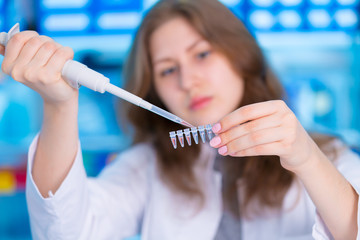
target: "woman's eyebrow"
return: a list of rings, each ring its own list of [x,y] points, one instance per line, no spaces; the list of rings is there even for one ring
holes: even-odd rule
[[[205,42],[205,40],[201,39],[199,39],[197,40],[189,46],[186,50],[187,52],[192,50],[194,48],[199,44],[203,42]]]
[[[154,66],[161,63],[166,62],[170,62],[174,60],[168,57],[167,58],[163,58],[161,59],[155,60],[153,64]]]
[[[186,48],[186,52],[188,52],[192,50],[194,48],[199,44],[203,42],[204,42],[206,41],[202,39],[199,39],[195,40],[190,46]],[[154,66],[160,63],[164,62],[168,62],[173,61],[173,59],[169,57],[165,57],[167,58],[162,58],[155,60],[153,64],[154,64]]]

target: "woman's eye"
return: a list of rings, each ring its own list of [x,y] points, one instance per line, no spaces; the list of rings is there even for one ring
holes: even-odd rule
[[[176,71],[176,67],[170,67],[172,68],[168,68],[162,71],[160,75],[163,77],[164,77],[173,73]]]
[[[197,53],[197,58],[202,59],[203,59],[210,55],[211,52],[209,51],[204,51],[202,52],[198,54]]]

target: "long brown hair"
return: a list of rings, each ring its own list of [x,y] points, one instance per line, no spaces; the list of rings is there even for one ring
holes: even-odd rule
[[[133,93],[162,108],[167,109],[156,93],[153,83],[153,68],[149,52],[149,40],[152,33],[162,24],[176,17],[182,17],[192,25],[195,30],[215,48],[228,58],[233,68],[245,81],[244,95],[239,107],[253,103],[277,99],[283,99],[283,91],[277,79],[272,73],[265,61],[262,52],[255,40],[248,31],[242,22],[217,0],[165,0],[157,3],[146,15],[137,33],[126,64],[124,70],[124,76],[127,81],[126,88]],[[195,197],[202,197],[203,195],[193,171],[193,167],[200,152],[199,145],[174,150],[171,145],[168,132],[179,129],[179,125],[172,123],[136,106],[126,105],[122,109],[128,120],[134,127],[134,144],[147,141],[153,144],[158,156],[158,163],[161,175],[165,182],[180,193]],[[252,200],[256,200],[261,207],[280,208],[285,194],[292,183],[294,175],[280,166],[279,156],[253,156],[255,157],[233,158],[228,157],[224,162],[224,168],[229,179],[240,179],[244,187],[244,197],[242,201],[242,211],[246,210]],[[225,203],[231,201],[237,192],[236,181],[231,181],[225,185]]]

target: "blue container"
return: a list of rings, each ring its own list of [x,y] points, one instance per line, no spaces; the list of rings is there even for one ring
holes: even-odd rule
[[[89,33],[91,29],[91,21],[92,17],[90,13],[85,11],[67,11],[69,12],[58,13],[48,12],[44,14],[42,18],[39,19],[39,31],[43,34],[52,36],[57,35],[81,35]]]
[[[0,31],[3,32],[1,31],[6,31],[4,28],[4,21],[3,14],[4,13],[0,12]]]
[[[357,29],[359,25],[360,20],[360,16],[358,11],[357,11],[353,8],[338,8],[334,13],[334,23],[337,29],[344,31],[352,31]]]
[[[328,10],[330,9],[325,8],[317,9],[319,8],[314,8],[312,9],[307,9],[309,10],[305,13],[307,19],[309,30],[314,31],[328,31],[332,30],[333,24],[333,20],[332,13]]]
[[[333,5],[335,1],[333,0],[309,0],[309,5],[313,7],[322,7],[324,8],[329,7]]]
[[[98,13],[96,19],[95,28],[97,32],[102,33],[129,33],[131,34],[135,32],[140,23],[143,15],[139,12],[112,11],[102,11]]]
[[[276,17],[273,13],[272,11],[265,9],[254,9],[249,12],[249,13],[247,17],[247,23],[249,28],[254,30],[255,31],[263,31],[261,32],[271,31],[276,27],[277,21]]]
[[[249,4],[253,6],[253,7],[260,8],[270,8],[276,6],[277,2],[277,0],[251,0],[251,1],[249,0]]]
[[[37,18],[38,31],[42,34],[51,36],[55,36],[82,35],[87,34],[91,31],[92,19],[92,6],[93,0],[57,0],[47,1],[43,0],[37,2],[36,9],[38,13],[35,17]]]
[[[89,7],[93,1],[94,0],[53,0],[49,1],[44,0],[40,0],[39,3],[40,10],[45,11],[65,10],[72,9],[83,9]]]
[[[290,8],[299,8],[305,5],[305,1],[303,0],[279,0],[279,5],[280,3],[281,7]]]
[[[359,7],[360,3],[360,1],[358,0],[333,0],[337,3],[335,4],[341,7]]]
[[[5,18],[5,12],[4,1],[2,0],[0,0],[0,31],[5,31],[5,26],[4,22]]]
[[[131,12],[133,11],[137,11],[139,12],[143,10],[143,1],[139,0],[93,0],[94,2],[93,7],[97,7],[95,8],[97,9],[118,10]]]
[[[304,26],[304,21],[302,17],[301,11],[298,9],[286,9],[279,11],[277,15],[278,26],[280,30],[285,31],[301,30]]]

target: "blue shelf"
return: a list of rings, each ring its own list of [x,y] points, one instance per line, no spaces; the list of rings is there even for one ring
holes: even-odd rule
[[[360,21],[359,10],[359,0],[349,4],[340,4],[340,1],[329,1],[327,5],[322,2],[316,5],[309,1],[274,1],[270,0],[266,1],[252,0],[234,1],[222,0],[252,31],[274,31],[278,32],[299,30],[312,32],[321,30],[332,31],[343,31],[354,32],[358,26]],[[115,0],[108,1],[94,0],[62,1],[53,1],[62,7],[49,6],[45,6],[43,1],[39,1],[38,8],[37,22],[41,33],[52,36],[57,35],[86,35],[106,33],[116,34],[133,33],[139,24],[143,14],[152,3],[152,1],[133,1],[127,0],[123,1]],[[64,13],[75,15],[74,19],[76,20],[74,25],[68,25],[66,20],[58,21],[51,19],[57,19],[62,17]],[[73,27],[78,25],[78,30]],[[287,24],[292,21],[293,25]],[[68,7],[65,7],[67,2]]]
[[[141,12],[143,9],[143,1],[136,0],[138,1],[130,0],[109,0],[105,1],[101,0],[94,0],[94,4],[93,7],[99,9],[107,9],[111,11],[117,10],[129,12]]]
[[[37,0],[36,2],[38,7],[40,11],[46,11],[50,10],[55,11],[60,10],[79,9],[84,9],[89,8],[94,0],[54,0],[48,1],[50,0]]]

